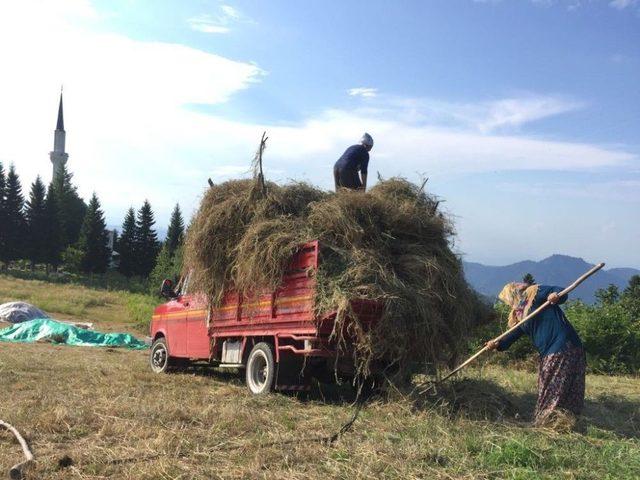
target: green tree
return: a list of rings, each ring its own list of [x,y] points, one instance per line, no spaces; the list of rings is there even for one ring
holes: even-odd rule
[[[45,201],[45,186],[40,177],[38,175],[31,187],[29,199],[25,205],[26,235],[26,253],[31,263],[32,270],[36,263],[42,263],[47,261],[47,244],[49,240],[46,235],[48,219],[47,220]]]
[[[2,162],[0,162],[0,225],[6,225],[5,203],[6,189],[6,181],[4,168]],[[3,252],[5,250],[6,236],[6,230],[4,227],[0,229],[0,252]],[[0,253],[0,260],[2,260],[2,256]]]
[[[178,246],[176,250],[172,254],[169,249],[168,243],[165,242],[162,247],[156,260],[156,264],[149,277],[151,294],[156,294],[163,280],[168,278],[174,282],[174,285],[177,284],[182,268],[182,253],[183,249],[182,245]]]
[[[632,317],[629,311],[625,309],[621,302],[613,303],[600,303],[596,305],[586,305],[581,302],[570,302],[565,309],[567,316],[576,329],[582,340],[587,356],[588,365],[591,370],[608,373],[630,373],[637,372],[640,368],[640,329],[637,322]]]
[[[116,249],[119,254],[119,263],[118,268],[119,272],[128,277],[134,276],[136,270],[135,266],[136,260],[135,251],[136,231],[135,212],[133,208],[129,208],[122,224],[122,232],[118,240]]]
[[[135,239],[136,268],[135,273],[143,277],[148,277],[155,265],[156,258],[158,254],[159,246],[157,238],[157,234],[153,227],[155,223],[153,212],[151,206],[146,199],[142,206],[138,211],[136,220]]]
[[[629,280],[628,285],[623,292],[623,295],[633,299],[640,300],[640,275],[633,275]]]
[[[172,255],[182,243],[184,234],[184,223],[179,204],[176,204],[170,218],[170,222],[167,233],[167,237],[165,243],[168,249],[168,253]]]
[[[523,277],[522,282],[527,284],[529,285],[533,285],[536,283],[534,278],[532,274],[530,273],[526,273]]]
[[[80,236],[80,232],[87,209],[87,204],[78,196],[77,189],[72,183],[72,175],[63,164],[52,181],[58,203],[63,235],[63,241],[65,246],[77,244]]]
[[[622,293],[620,302],[623,306],[630,314],[636,322],[640,322],[640,275],[634,275],[629,280],[628,285]]]
[[[108,241],[105,220],[96,194],[94,193],[89,203],[82,226],[78,246],[82,254],[80,265],[82,271],[88,273],[104,273],[108,266],[110,258],[110,253],[107,243]]]
[[[83,251],[76,246],[69,246],[61,253],[62,262],[64,265],[65,270],[70,271],[68,272],[78,273],[82,272],[82,263],[84,256]]]
[[[619,290],[617,286],[613,284],[609,284],[608,288],[599,289],[595,292],[595,296],[597,300],[600,305],[611,305],[615,303],[619,300],[620,295]]]
[[[46,245],[46,263],[51,265],[56,269],[60,265],[63,248],[63,233],[60,218],[59,206],[53,185],[51,183],[48,188],[45,203],[45,212],[46,222],[44,235],[47,240]]]
[[[2,226],[4,231],[4,244],[0,254],[0,259],[5,263],[22,258],[26,252],[24,247],[25,243],[25,223],[23,211],[24,203],[20,181],[13,165],[11,165],[6,178],[4,205],[5,222]]]

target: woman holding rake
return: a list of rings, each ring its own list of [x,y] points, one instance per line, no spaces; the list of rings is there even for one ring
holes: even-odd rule
[[[558,295],[562,288],[542,285],[529,285],[525,283],[508,283],[500,293],[498,298],[511,307],[508,323],[510,327],[514,327],[532,311],[548,301],[550,305],[530,320],[500,340],[492,340],[486,343],[486,349],[503,351],[525,334],[530,337],[540,356],[538,372],[538,396],[534,414],[534,425],[546,424],[557,412],[570,413],[577,416],[581,413],[584,403],[586,359],[581,340],[559,306],[566,301],[567,295]]]

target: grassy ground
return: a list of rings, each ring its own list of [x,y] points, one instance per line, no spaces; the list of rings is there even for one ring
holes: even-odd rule
[[[351,430],[331,445],[313,440],[334,434],[352,415],[348,389],[317,389],[307,398],[276,394],[261,398],[250,397],[240,379],[234,375],[194,370],[167,375],[152,374],[146,366],[146,352],[47,345],[0,344],[0,418],[15,425],[29,439],[38,461],[29,478],[61,479],[288,478],[494,479],[582,478],[589,479],[640,478],[640,378],[587,376],[587,410],[576,431],[561,433],[551,430],[530,428],[527,423],[535,398],[535,375],[494,366],[467,371],[467,380],[455,383],[436,397],[421,398],[399,397],[390,402],[374,398],[365,407]],[[107,297],[115,316],[99,317],[99,306],[85,305],[89,318],[68,313],[69,317],[117,326],[115,318],[128,325],[126,302]],[[20,460],[20,449],[7,432],[0,432],[0,471]],[[0,298],[5,298],[6,286],[0,281]],[[71,459],[71,466],[59,466],[64,457]]]
[[[148,333],[148,322],[154,307],[159,301],[151,296],[120,291],[98,290],[72,284],[58,284],[35,280],[24,280],[5,275],[0,275],[0,304],[11,301],[23,301],[33,304],[53,317],[65,320],[75,320],[95,323],[95,328],[107,331],[120,330],[124,329],[136,333]]]

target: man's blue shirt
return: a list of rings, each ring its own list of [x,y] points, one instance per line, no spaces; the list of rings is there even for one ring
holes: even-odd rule
[[[530,337],[541,356],[557,353],[564,350],[570,345],[577,347],[583,347],[579,336],[558,305],[550,305],[541,312],[499,342],[498,350],[505,350],[520,337],[525,334]],[[552,292],[558,293],[562,291],[561,287],[538,285],[538,291],[530,309],[530,313],[544,303]],[[560,297],[559,303],[565,303],[567,296]]]
[[[369,153],[364,145],[360,144],[348,147],[341,157],[336,161],[334,168],[342,172],[356,173],[359,171],[363,174],[367,174],[369,158]]]

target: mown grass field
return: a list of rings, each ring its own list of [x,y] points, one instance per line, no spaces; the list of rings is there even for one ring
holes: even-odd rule
[[[11,301],[23,301],[33,304],[50,315],[54,318],[95,323],[95,328],[110,331],[123,329],[140,334],[148,332],[148,323],[154,307],[158,301],[151,296],[120,291],[99,290],[72,284],[57,284],[34,280],[24,280],[5,275],[0,275],[0,304]]]
[[[365,406],[352,429],[330,445],[315,439],[333,435],[353,414],[349,388],[316,388],[308,398],[277,394],[259,398],[249,396],[240,378],[234,374],[194,370],[166,375],[151,374],[146,364],[146,352],[59,346],[48,344],[0,344],[0,418],[13,424],[27,436],[38,461],[27,478],[63,479],[286,478],[494,479],[582,478],[587,479],[640,478],[640,378],[587,376],[587,411],[573,432],[529,428],[527,423],[535,398],[535,374],[494,366],[469,370],[465,381],[457,382],[440,397],[419,397],[396,394],[392,401],[373,397]],[[84,313],[75,316],[65,304],[55,307],[68,310],[67,317],[134,332],[137,327],[128,317],[126,301],[111,292],[85,291],[76,287],[25,283],[11,293],[24,292],[34,304],[50,295],[55,306],[55,289],[63,288],[68,298],[85,298]],[[9,433],[0,431],[0,470],[6,470],[21,458],[20,448]],[[5,279],[0,277],[0,299],[7,298]],[[105,298],[103,306],[93,305],[88,298]],[[59,465],[64,457],[71,459],[69,467]],[[98,313],[106,305],[110,315]]]

